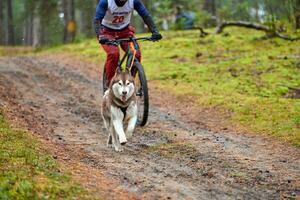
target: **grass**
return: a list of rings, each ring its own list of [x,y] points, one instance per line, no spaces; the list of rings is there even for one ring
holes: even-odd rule
[[[233,34],[227,37],[221,35],[213,36],[203,39],[197,37],[198,32],[175,32],[169,35],[166,35],[166,39],[158,46],[158,55],[162,55],[160,59],[152,59],[155,55],[155,48],[150,48],[144,51],[150,54],[145,56],[150,60],[144,60],[145,66],[152,66],[146,70],[152,80],[159,80],[163,88],[167,88],[177,95],[192,95],[196,97],[200,105],[210,107],[216,107],[233,113],[230,123],[237,123],[242,125],[252,131],[268,134],[278,137],[284,141],[288,141],[300,146],[300,100],[284,98],[288,93],[288,87],[300,87],[300,71],[299,67],[300,53],[300,42],[288,42],[280,39],[266,40],[258,40],[262,35],[256,32],[246,31],[242,29],[232,29]]]
[[[163,32],[164,38],[161,42],[155,43],[145,42],[141,44],[143,53],[142,59],[148,79],[159,85],[161,89],[166,89],[176,95],[192,95],[197,99],[200,106],[217,108],[221,111],[233,113],[231,118],[227,121],[232,124],[238,124],[251,131],[261,134],[268,134],[287,142],[300,146],[300,99],[285,98],[289,95],[289,87],[300,87],[300,41],[291,42],[276,38],[267,40],[260,39],[264,33],[247,29],[233,28],[225,30],[231,34],[211,35],[205,38],[200,38],[198,31]],[[47,49],[46,53],[68,52],[88,59],[102,65],[105,60],[105,55],[96,40],[92,39],[69,45],[65,45]]]
[[[226,31],[230,31],[230,35],[211,35],[205,38],[199,38],[199,33],[195,31],[166,32],[162,41],[158,43],[152,43],[146,42],[142,44],[143,62],[149,79],[159,84],[161,88],[166,89],[176,95],[191,95],[198,99],[199,105],[207,107],[216,107],[232,114],[232,118],[228,119],[230,123],[239,124],[251,131],[264,134],[268,134],[287,142],[300,146],[300,99],[285,98],[289,95],[289,87],[300,87],[300,41],[292,42],[276,39],[260,40],[264,33],[243,29],[233,28]],[[47,52],[55,52],[68,51],[86,57],[98,63],[105,61],[105,55],[95,40],[88,40],[80,43],[53,48]]]
[[[4,119],[3,115],[0,111],[0,199],[6,200],[13,199],[83,199],[91,199],[87,192],[72,180],[67,174],[61,173],[55,160],[40,148],[41,144],[27,132],[12,129]]]
[[[8,47],[0,46],[0,56],[12,56],[28,54],[32,54],[32,52],[37,51],[31,47]]]

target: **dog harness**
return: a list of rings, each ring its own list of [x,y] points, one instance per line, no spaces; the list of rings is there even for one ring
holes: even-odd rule
[[[123,120],[125,120],[126,116],[126,112],[128,108],[128,106],[126,107],[119,107],[119,109],[123,112],[124,116]]]

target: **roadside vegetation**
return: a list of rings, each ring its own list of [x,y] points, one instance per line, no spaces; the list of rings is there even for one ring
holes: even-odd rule
[[[60,171],[56,161],[41,148],[41,144],[32,136],[28,132],[12,129],[4,119],[3,115],[0,111],[0,199],[6,200],[13,199],[91,199],[91,197],[77,184],[67,175],[61,172]]]
[[[300,88],[300,41],[291,42],[280,39],[262,39],[265,33],[239,28],[226,29],[226,33],[219,35],[211,35],[200,39],[198,31],[177,31],[164,33],[164,38],[161,42],[155,43],[146,42],[141,44],[143,53],[143,61],[148,79],[163,89],[166,89],[176,95],[191,95],[196,98],[200,106],[216,108],[221,112],[231,113],[231,117],[227,122],[242,126],[250,131],[274,136],[291,143],[300,146],[300,102],[299,97],[292,88]],[[75,44],[61,46],[49,49],[45,52],[55,53],[60,52],[68,52],[88,58],[102,66],[105,59],[105,53],[99,49],[96,39],[80,41]]]

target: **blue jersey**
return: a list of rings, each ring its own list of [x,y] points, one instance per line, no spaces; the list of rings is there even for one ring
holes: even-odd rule
[[[132,14],[132,13],[135,9],[142,18],[146,17],[150,15],[148,11],[144,5],[140,0],[127,0],[127,1],[124,5],[120,7],[116,5],[115,0],[100,0],[96,10],[96,14],[94,20],[95,21],[100,21],[102,25],[111,29],[116,30],[120,30],[128,26],[130,22]]]

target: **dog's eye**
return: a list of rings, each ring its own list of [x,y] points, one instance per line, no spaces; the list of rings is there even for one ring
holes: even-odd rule
[[[128,81],[127,85],[131,84],[129,83]]]
[[[119,81],[119,85],[121,86],[122,85]]]

